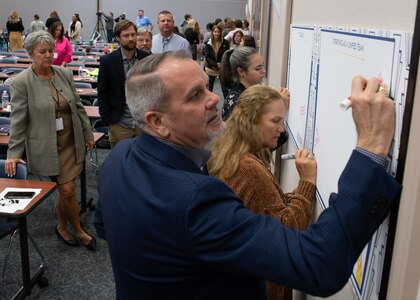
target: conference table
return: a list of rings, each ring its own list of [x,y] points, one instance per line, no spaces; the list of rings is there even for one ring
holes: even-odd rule
[[[84,106],[84,108],[87,114],[88,118],[93,119],[95,119],[100,118],[99,109],[99,107],[97,106]],[[10,115],[10,110],[8,109],[1,109],[0,107],[0,115],[4,115],[6,116]]]
[[[43,201],[56,189],[56,183],[47,181],[22,180],[20,179],[8,179],[0,178],[0,192],[7,188],[22,188],[41,189],[41,192],[35,196],[25,208],[16,211],[12,213],[0,211],[0,216],[10,218],[18,219],[20,244],[23,285],[15,295],[13,299],[22,299],[31,293],[33,286],[39,282],[44,273],[44,267],[42,263],[35,273],[31,278],[31,273],[29,259],[28,235],[27,224],[27,216]]]

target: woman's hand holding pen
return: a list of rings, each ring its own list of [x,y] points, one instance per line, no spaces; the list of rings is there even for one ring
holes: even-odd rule
[[[310,182],[314,184],[316,184],[317,171],[317,162],[315,158],[308,150],[304,149],[299,149],[295,154],[295,164],[301,180],[309,181]]]

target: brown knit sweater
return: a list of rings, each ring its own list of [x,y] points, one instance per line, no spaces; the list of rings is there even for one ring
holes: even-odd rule
[[[245,206],[255,213],[262,213],[273,217],[281,221],[287,227],[293,227],[299,230],[305,230],[309,224],[312,208],[312,204],[315,198],[315,185],[307,181],[299,180],[298,187],[291,193],[284,194],[274,176],[261,160],[251,153],[242,155],[237,172],[231,177],[226,179],[222,171],[219,178],[227,183],[242,200]],[[269,282],[267,282],[267,300],[292,300],[292,289]]]

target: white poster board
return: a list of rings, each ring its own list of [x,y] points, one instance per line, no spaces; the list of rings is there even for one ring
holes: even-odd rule
[[[393,147],[389,155],[390,165],[389,172],[395,177],[405,101],[405,97],[409,68],[409,61],[412,38],[412,33],[407,32],[308,25],[291,25],[288,86],[291,94],[290,110],[286,122],[286,128],[296,149],[302,145],[314,153],[318,163],[317,186],[317,201],[322,211],[327,207],[330,193],[337,191],[337,182],[356,143],[356,134],[351,109],[343,112],[338,105],[350,95],[352,78],[358,74],[367,78],[377,77],[389,86],[390,96],[396,101],[396,130]],[[378,299],[381,281],[388,228],[388,219],[386,219],[365,249],[354,267],[354,271],[350,279],[357,299]],[[312,46],[309,40],[312,35]],[[304,43],[310,46],[305,48]]]

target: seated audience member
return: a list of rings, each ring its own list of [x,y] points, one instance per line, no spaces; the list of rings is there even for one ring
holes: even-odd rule
[[[305,230],[310,222],[312,204],[315,198],[317,166],[315,159],[308,150],[298,150],[295,155],[295,162],[300,178],[298,185],[293,192],[284,194],[270,169],[271,159],[271,149],[276,147],[279,136],[285,131],[284,126],[285,108],[280,93],[272,88],[259,85],[254,85],[243,92],[239,97],[237,105],[226,123],[226,128],[223,134],[217,138],[212,147],[212,154],[207,164],[209,174],[217,177],[226,183],[252,212],[269,215],[281,221],[284,226]],[[267,285],[267,300],[274,300],[281,299],[292,300],[292,290],[270,282]]]
[[[102,166],[99,177],[99,198],[95,212],[95,226],[99,236],[107,240],[115,279],[116,299],[164,299],[266,299],[265,281],[267,280],[317,296],[327,297],[338,291],[347,283],[356,261],[367,243],[387,215],[391,206],[400,193],[401,185],[386,172],[385,162],[392,141],[395,128],[395,103],[379,91],[380,84],[376,78],[368,80],[358,76],[353,80],[351,92],[353,115],[358,135],[357,144],[338,182],[338,192],[331,194],[329,207],[323,211],[317,222],[304,231],[288,228],[271,216],[252,213],[225,183],[206,174],[203,168],[210,153],[205,149],[213,138],[223,132],[224,127],[217,108],[219,97],[207,89],[208,78],[202,68],[183,51],[177,51],[151,55],[135,64],[128,73],[126,83],[127,104],[144,133],[135,138],[122,141],[110,152]]]
[[[136,48],[142,50],[146,52],[151,53],[152,43],[152,36],[153,38],[152,32],[148,29],[144,27],[140,28],[138,28],[137,33],[137,37]]]

